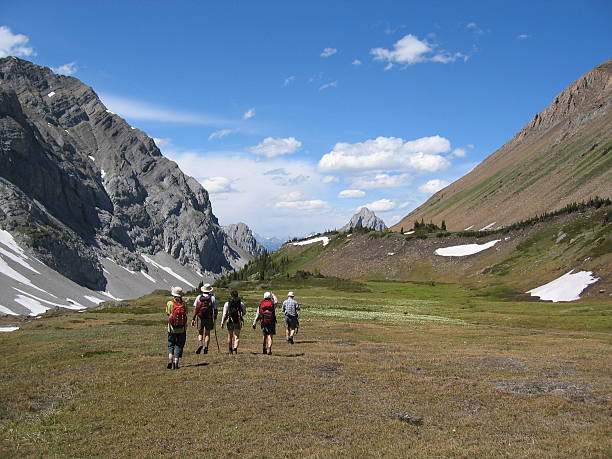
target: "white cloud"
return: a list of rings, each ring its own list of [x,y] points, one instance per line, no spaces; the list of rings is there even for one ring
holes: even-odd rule
[[[401,220],[402,216],[398,215],[394,215],[384,219],[385,222],[388,227],[390,227],[397,223]]]
[[[219,176],[217,177],[212,177],[202,180],[201,182],[204,188],[210,193],[226,193],[234,191],[232,187],[232,181],[228,178]]]
[[[76,64],[76,62],[71,62],[69,63],[68,63],[52,69],[56,74],[67,75],[71,75],[75,74],[78,70],[78,68]]]
[[[301,211],[311,211],[330,208],[329,204],[325,201],[321,200],[305,200],[301,201],[281,201],[274,204],[274,207],[278,209],[290,210]]]
[[[338,82],[336,79],[335,81],[324,84],[323,85],[319,87],[319,91],[332,87],[337,87]]]
[[[461,148],[457,148],[455,149],[454,149],[451,155],[453,157],[464,157],[467,155],[467,151],[465,149]]]
[[[360,208],[366,207],[374,212],[384,212],[392,210],[396,208],[397,204],[393,200],[387,199],[381,199],[359,207]]]
[[[358,66],[362,65],[362,61],[358,59],[354,59],[352,63],[352,65],[357,66]]]
[[[292,76],[287,77],[284,82],[284,85],[285,87],[290,85],[291,83],[295,81],[296,77],[292,75]]]
[[[530,38],[530,35],[526,34],[521,34],[516,37],[516,38],[520,40],[524,40]]]
[[[153,137],[154,142],[160,150],[166,147],[168,147],[172,145],[172,140],[169,138],[157,138]]]
[[[358,188],[369,189],[375,189],[397,187],[408,185],[412,180],[412,176],[409,174],[399,174],[395,175],[383,174],[375,174],[377,175],[362,177],[358,177],[352,180],[352,185]]]
[[[215,131],[209,135],[208,140],[211,140],[217,138],[222,138],[236,132],[238,132],[234,129],[223,129]]]
[[[449,185],[448,181],[440,179],[433,179],[418,187],[418,189],[421,193],[428,194],[432,194],[440,190]]]
[[[0,58],[11,56],[18,56],[23,57],[32,56],[36,56],[36,53],[33,48],[27,46],[29,39],[26,35],[20,34],[13,34],[10,28],[6,26],[0,26]]]
[[[321,57],[326,58],[331,56],[337,53],[337,49],[336,48],[326,47],[320,55]]]
[[[281,197],[285,201],[297,201],[302,199],[303,197],[303,193],[299,191],[293,191]]]
[[[442,170],[450,165],[449,160],[438,154],[450,151],[450,142],[445,138],[438,136],[431,136],[405,142],[402,138],[386,137],[380,137],[363,142],[351,144],[341,142],[336,144],[331,152],[324,155],[319,162],[319,169],[324,172],[341,171],[404,171],[408,170],[432,172]]]
[[[325,184],[335,183],[339,182],[339,178],[335,176],[331,175],[327,175],[323,177],[322,176],[321,182]]]
[[[214,118],[204,115],[174,110],[169,108],[156,106],[143,102],[107,94],[101,94],[100,97],[106,107],[116,113],[126,118],[131,119],[143,120],[194,125],[207,125],[232,124],[232,121]]]
[[[250,109],[246,111],[243,115],[243,119],[247,120],[255,117],[256,116],[256,112],[255,108],[250,108]]]
[[[433,53],[438,46],[436,43],[430,43],[425,40],[420,40],[412,34],[408,34],[402,38],[393,45],[393,49],[379,48],[374,48],[369,52],[374,56],[374,60],[385,61],[388,63],[384,70],[390,70],[394,63],[402,65],[405,67],[419,63],[426,62],[448,63],[460,59],[467,60],[469,57],[459,52],[453,53],[443,50]]]
[[[364,191],[356,189],[346,189],[348,190],[343,190],[338,194],[338,198],[347,199],[363,198],[366,194]]]
[[[289,154],[294,152],[301,147],[302,143],[293,137],[285,138],[276,138],[268,137],[257,145],[249,149],[252,153],[265,156],[269,158],[285,154]]]
[[[472,31],[476,34],[481,35],[485,33],[485,31],[481,28],[474,22],[469,22],[466,27]]]

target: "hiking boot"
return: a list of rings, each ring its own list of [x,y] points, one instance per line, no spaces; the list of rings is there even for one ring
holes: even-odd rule
[[[288,338],[289,343],[293,345],[294,343],[293,337],[289,337],[289,340]]]
[[[233,355],[234,348],[233,350],[233,348],[229,348],[229,354],[232,355]]]
[[[237,354],[238,352],[238,348],[234,348],[233,350],[234,354]]]
[[[179,368],[178,363],[179,362],[173,362],[172,365],[172,369],[175,370]]]
[[[196,354],[200,354],[203,348],[203,346],[199,346],[196,350],[195,352]]]
[[[208,347],[204,347],[203,352],[204,354],[208,354]]]
[[[171,369],[173,368],[173,364],[172,362],[168,362],[167,367],[167,369]]]
[[[272,350],[273,349],[269,348],[267,353],[268,355],[272,355]]]
[[[262,353],[267,355],[267,348],[263,347],[262,352]]]

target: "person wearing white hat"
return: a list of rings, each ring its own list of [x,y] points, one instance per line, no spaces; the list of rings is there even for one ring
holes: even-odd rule
[[[179,361],[182,356],[184,347],[186,340],[186,331],[187,317],[186,306],[183,298],[183,291],[181,287],[173,287],[171,290],[172,300],[168,301],[166,305],[166,314],[168,317],[167,331],[168,329],[168,360],[167,369],[179,369]]]
[[[198,325],[198,339],[199,345],[195,352],[199,354],[203,351],[207,355],[210,338],[210,332],[214,329],[218,311],[218,307],[216,299],[212,293],[214,289],[209,283],[205,283],[200,289],[202,293],[193,302],[194,312],[191,323],[192,326],[196,326],[196,318]]]
[[[285,321],[286,339],[290,344],[294,344],[293,338],[296,331],[299,327],[298,312],[300,310],[300,306],[298,302],[294,300],[294,292],[291,291],[287,293],[288,298],[283,303],[282,308],[285,318],[284,323]]]
[[[255,318],[253,322],[253,329],[255,329],[258,321],[261,321],[261,328],[263,336],[263,346],[262,350],[263,354],[271,355],[272,351],[273,335],[275,335],[276,325],[275,306],[277,302],[276,296],[270,292],[265,292],[262,301],[261,301]]]

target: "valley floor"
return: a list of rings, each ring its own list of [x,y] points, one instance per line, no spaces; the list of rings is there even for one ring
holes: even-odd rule
[[[293,346],[287,344],[279,322],[272,356],[261,355],[261,333],[246,327],[238,356],[226,355],[225,331],[217,330],[222,353],[218,353],[214,341],[209,355],[194,355],[196,333],[190,328],[182,369],[166,370],[164,297],[149,296],[133,301],[129,307],[60,314],[22,322],[18,331],[0,334],[0,345],[4,354],[0,368],[0,456],[102,456],[111,457],[168,455],[217,457],[232,454],[250,457],[415,456],[609,457],[612,453],[612,376],[609,363],[612,346],[612,301],[594,300],[558,304],[505,300],[450,284],[368,282],[363,292],[310,286],[296,289],[297,298],[303,305],[300,331]],[[246,298],[250,323],[260,291],[241,292]],[[225,300],[226,291],[217,292]]]

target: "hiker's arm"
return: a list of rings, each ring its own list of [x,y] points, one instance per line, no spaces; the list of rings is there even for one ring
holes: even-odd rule
[[[227,313],[229,305],[229,302],[226,302],[224,305],[222,313],[221,324],[221,328],[223,328],[227,318]]]
[[[218,312],[218,304],[215,296],[213,294],[212,298],[213,306],[213,321],[215,321],[217,320]]]
[[[259,309],[258,307],[256,315],[253,322],[253,328],[255,328],[256,324],[259,319]]]

